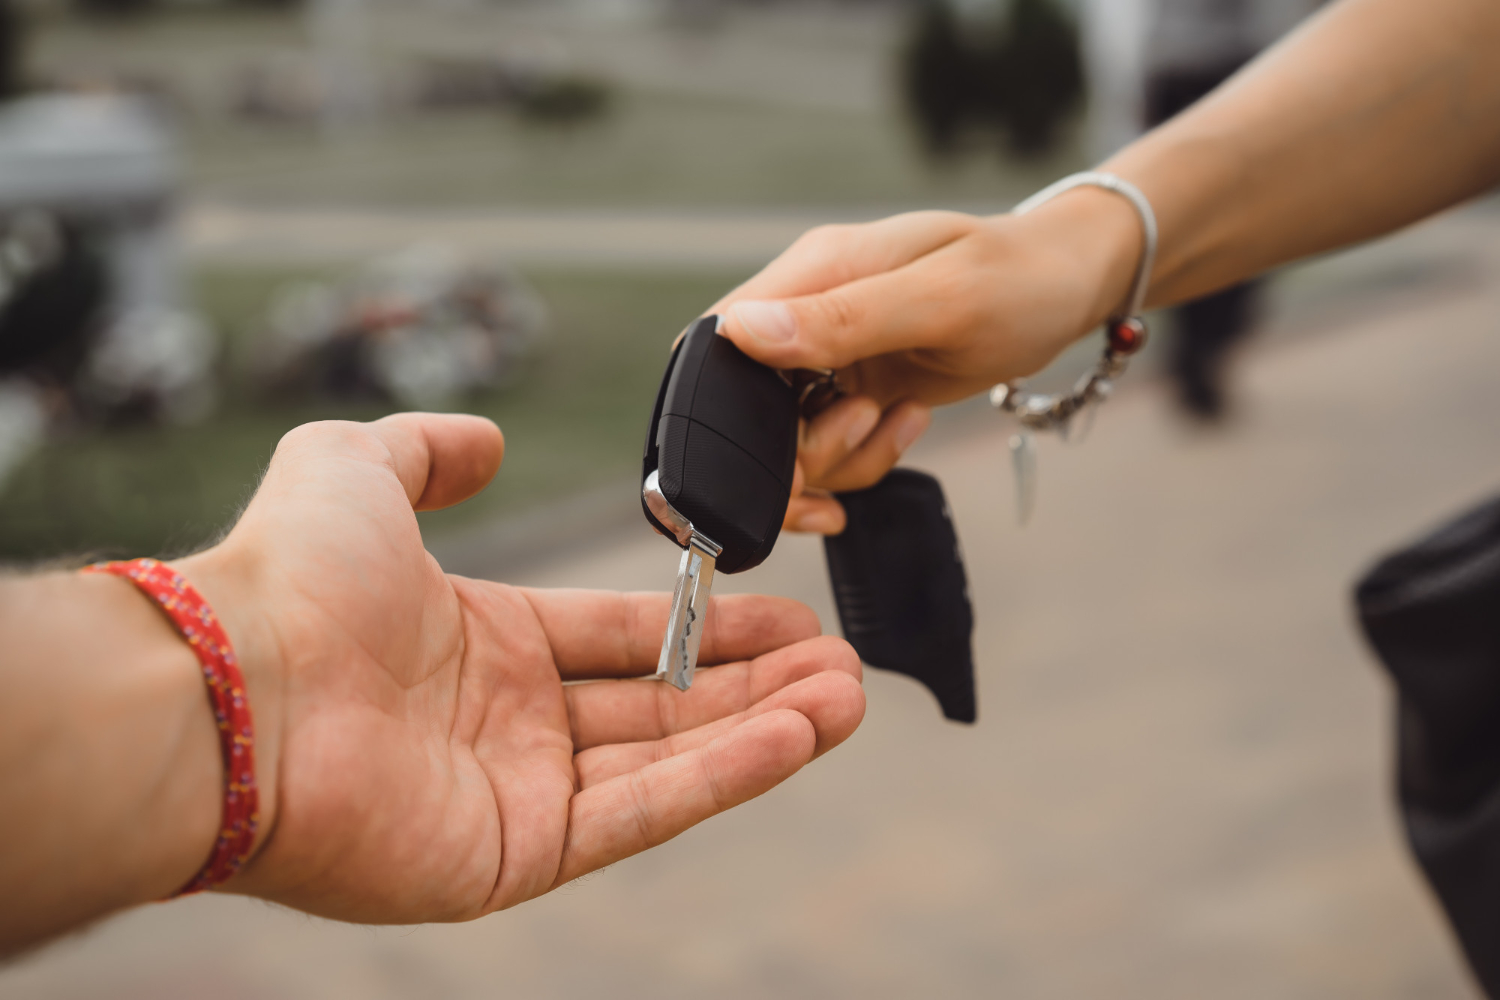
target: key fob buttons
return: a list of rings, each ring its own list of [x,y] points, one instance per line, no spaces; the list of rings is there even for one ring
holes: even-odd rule
[[[751,359],[718,332],[719,317],[710,316],[693,323],[676,347],[661,385],[647,438],[643,466],[643,483],[655,471],[658,494],[700,532],[720,544],[719,572],[734,573],[760,565],[775,545],[789,500],[796,459],[798,416],[796,392],[776,371]],[[647,520],[674,540],[677,532],[657,518],[643,499]]]

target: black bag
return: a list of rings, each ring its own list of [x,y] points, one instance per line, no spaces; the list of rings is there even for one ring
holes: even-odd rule
[[[1383,560],[1357,585],[1356,600],[1364,632],[1394,678],[1398,691],[1398,792],[1409,842],[1444,906],[1478,979],[1491,997],[1500,997],[1500,498],[1474,510],[1416,544]]]

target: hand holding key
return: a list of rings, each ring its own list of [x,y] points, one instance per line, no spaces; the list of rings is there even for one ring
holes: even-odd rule
[[[809,231],[771,264],[708,310],[726,316],[723,332],[751,357],[775,368],[834,368],[848,397],[808,422],[799,453],[798,491],[788,509],[788,528],[832,534],[843,529],[844,512],[826,492],[860,489],[877,483],[928,424],[928,408],[984,391],[995,383],[1039,370],[1073,340],[1090,330],[1126,294],[1139,246],[1138,223],[1128,203],[1106,192],[1079,190],[1027,216],[979,217],[952,212],[913,212],[862,225],[826,226]]]

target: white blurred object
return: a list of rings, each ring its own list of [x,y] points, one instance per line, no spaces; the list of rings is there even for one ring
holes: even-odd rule
[[[48,425],[48,416],[41,391],[27,380],[17,378],[0,381],[0,492],[4,489],[11,475],[40,445]]]
[[[522,278],[504,265],[473,263],[450,247],[426,243],[373,261],[361,272],[337,286],[308,282],[290,284],[277,293],[268,312],[268,330],[261,347],[260,365],[269,383],[340,394],[378,394],[406,407],[440,409],[451,405],[463,394],[504,385],[546,327],[546,310],[540,298]]]
[[[0,107],[0,213],[9,216],[0,257],[0,308],[28,276],[40,270],[61,251],[63,227],[86,234],[86,242],[101,251],[108,278],[100,339],[71,388],[102,409],[146,403],[151,413],[177,422],[206,416],[216,398],[212,366],[219,346],[211,328],[185,307],[173,202],[181,177],[176,141],[166,119],[148,101],[133,96],[52,94],[23,98]]]
[[[1151,28],[1153,0],[1084,0],[1081,6],[1081,47],[1084,60],[1089,113],[1089,144],[1093,159],[1102,160],[1140,135],[1143,117],[1146,64],[1146,44]]]
[[[0,211],[42,207],[116,215],[161,207],[178,184],[179,173],[175,144],[161,116],[143,99],[118,95],[54,95],[31,96],[0,105]]]
[[[107,406],[123,406],[139,400],[175,423],[198,421],[211,410],[216,396],[212,370],[218,347],[217,339],[198,317],[185,311],[145,306],[126,313],[110,326],[90,357],[87,375],[91,391]]]
[[[1276,41],[1321,5],[1321,0],[1084,0],[1080,3],[1082,48],[1085,61],[1089,103],[1090,150],[1095,159],[1104,159],[1139,136],[1143,130],[1147,76],[1166,71],[1192,69],[1250,57]]]

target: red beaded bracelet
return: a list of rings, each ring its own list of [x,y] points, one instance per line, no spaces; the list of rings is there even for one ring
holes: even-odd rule
[[[86,568],[84,572],[112,574],[130,580],[159,606],[199,659],[218,727],[225,772],[221,826],[210,856],[198,873],[173,895],[179,896],[200,892],[222,883],[239,871],[252,850],[259,822],[258,791],[255,779],[252,721],[243,679],[227,635],[206,600],[179,573],[157,560],[146,558],[123,562],[100,563]]]

